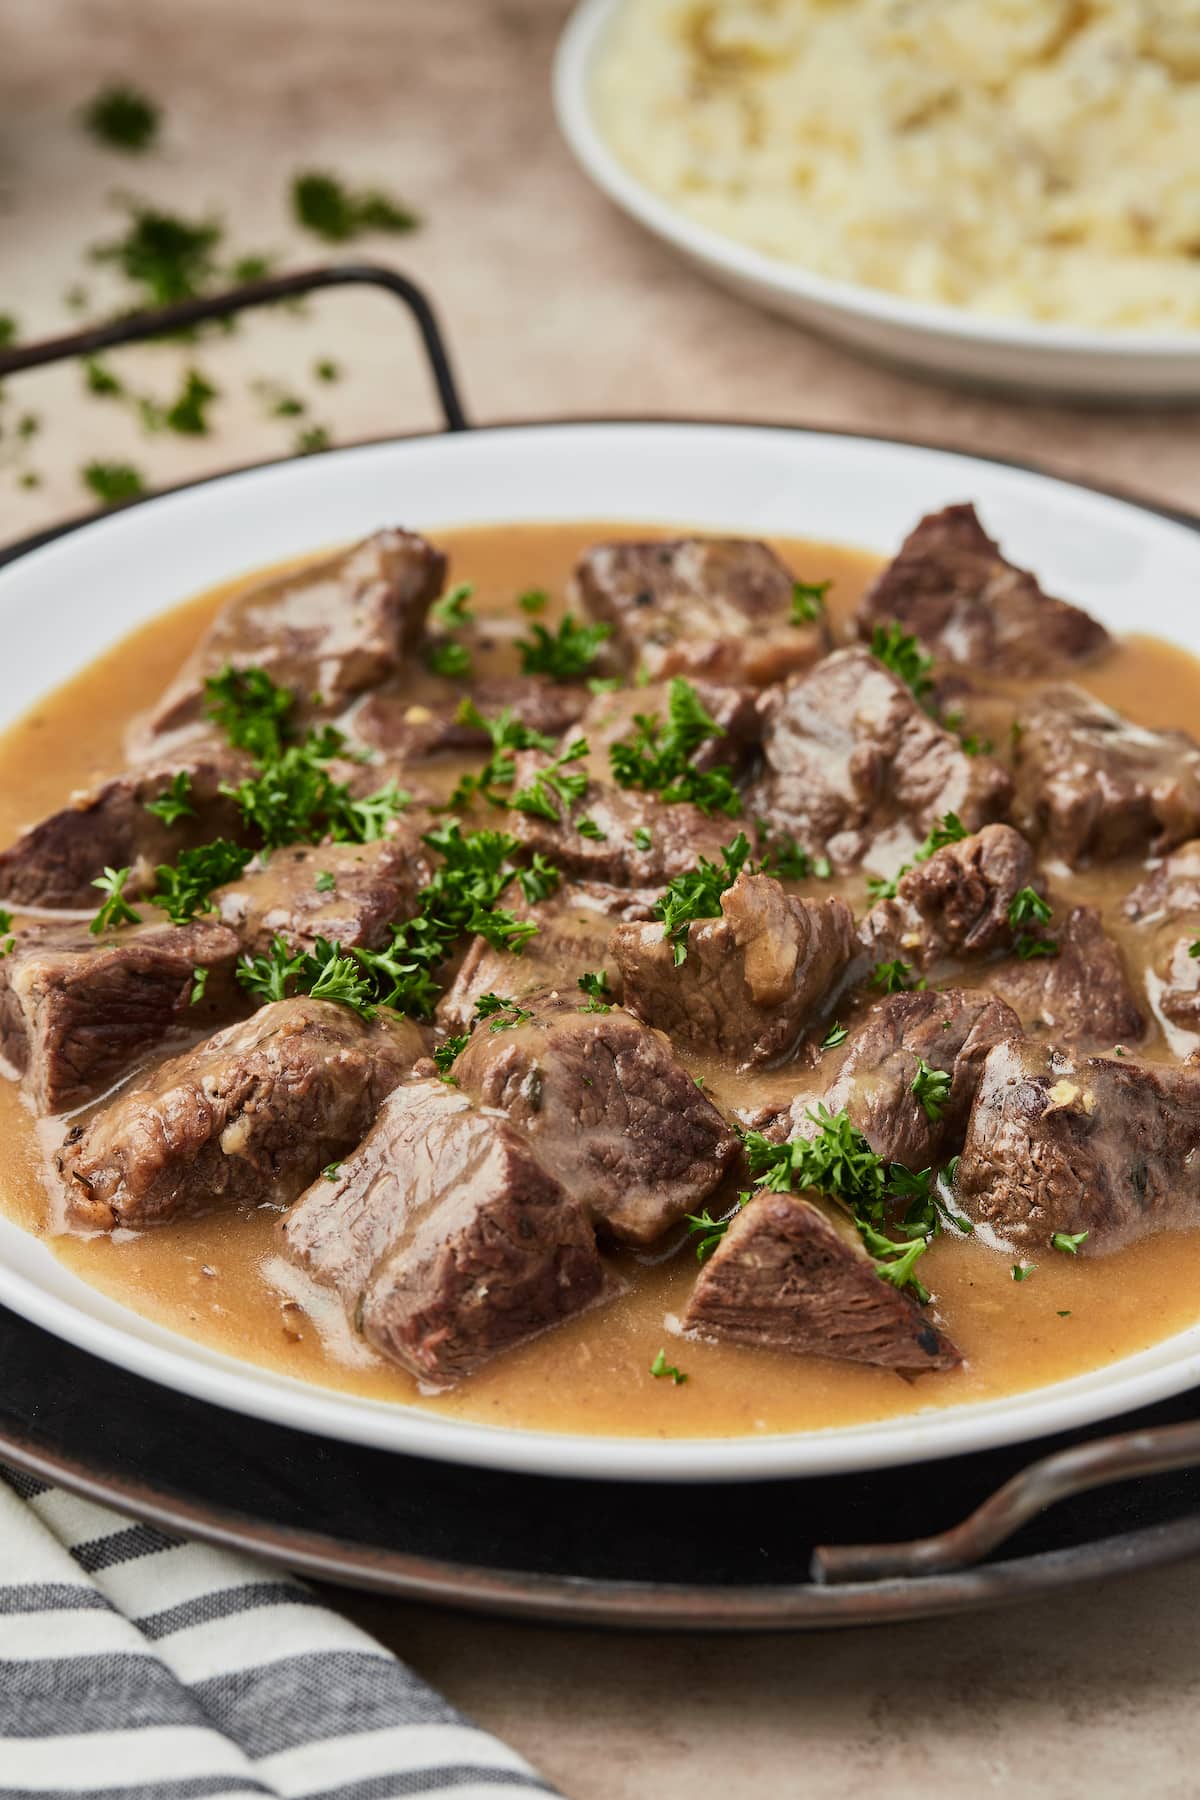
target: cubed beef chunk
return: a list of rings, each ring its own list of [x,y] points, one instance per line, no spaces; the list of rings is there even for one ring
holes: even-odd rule
[[[542,853],[567,876],[613,886],[660,890],[677,876],[693,868],[701,854],[719,865],[721,848],[738,834],[739,824],[721,813],[710,817],[688,802],[664,804],[653,794],[592,780],[581,800],[569,809],[564,801],[558,820],[535,813],[513,811],[507,820],[510,829],[531,853]],[[517,755],[514,793],[531,784],[550,759],[542,753],[532,751]],[[649,832],[649,843],[643,849],[634,840],[634,832]]]
[[[674,1054],[668,1040],[622,1010],[587,1011],[583,994],[531,996],[526,1005],[533,1016],[506,1025],[503,1014],[479,1022],[453,1068],[458,1085],[483,1107],[501,1110],[527,1137],[541,1163],[578,1199],[605,1233],[628,1243],[648,1244],[703,1204],[740,1160],[739,1139]]]
[[[491,746],[487,731],[458,717],[464,689],[448,681],[436,686],[428,680],[421,690],[402,681],[366,695],[344,723],[353,739],[406,763],[446,754],[486,753]],[[490,721],[506,709],[529,728],[556,739],[584,715],[592,697],[584,684],[558,683],[532,676],[483,677],[471,683],[470,698],[481,715]]]
[[[734,1218],[697,1281],[681,1323],[687,1331],[796,1355],[819,1356],[884,1367],[907,1373],[951,1368],[961,1362],[960,1353],[909,1296],[881,1277],[850,1226],[808,1196],[767,1192],[758,1196]]]
[[[176,1031],[222,1022],[249,1006],[234,977],[240,940],[228,927],[208,918],[180,926],[147,923],[98,938],[74,925],[33,926],[18,933],[13,951],[0,962],[0,1044],[5,1058],[19,1074],[38,1112],[70,1111],[103,1091]],[[198,968],[207,969],[202,997],[192,1005]]]
[[[430,879],[430,866],[416,833],[402,825],[392,834],[367,844],[335,843],[290,846],[273,851],[265,860],[254,860],[239,879],[215,891],[212,899],[219,918],[236,930],[243,951],[251,955],[268,954],[275,935],[282,936],[292,949],[309,948],[318,936],[347,947],[377,948],[387,937],[389,925],[413,916],[418,891]]]
[[[446,558],[419,535],[388,528],[337,555],[248,588],[223,608],[153,713],[134,727],[133,748],[204,718],[205,681],[228,665],[261,667],[297,697],[296,721],[335,716],[359,693],[382,682],[396,670],[420,639],[430,604],[443,589]]]
[[[67,1222],[77,1229],[143,1228],[229,1205],[288,1205],[329,1165],[362,1141],[381,1102],[424,1051],[424,1034],[413,1022],[381,1016],[372,1024],[338,1004],[305,998],[273,1003],[159,1067],[69,1134],[55,1160],[65,1185]]]
[[[946,1162],[960,1149],[984,1060],[995,1043],[1020,1030],[1016,1015],[1004,1001],[982,991],[949,989],[890,995],[874,1006],[849,1037],[842,1063],[826,1092],[803,1092],[780,1118],[766,1127],[766,1135],[778,1141],[813,1136],[818,1128],[809,1116],[819,1100],[831,1114],[845,1110],[852,1124],[863,1133],[877,1155],[916,1171]],[[935,1078],[919,1076],[922,1062]]]
[[[383,1106],[371,1133],[331,1180],[318,1181],[295,1205],[282,1227],[287,1251],[318,1280],[334,1289],[367,1343],[426,1382],[446,1386],[503,1352],[592,1305],[604,1291],[604,1272],[586,1210],[542,1165],[522,1133],[501,1116],[473,1105],[465,1095],[438,1082],[416,1082],[397,1088]]]
[[[1200,1158],[1195,1154],[1200,1125],[1200,1068],[1147,1064],[1128,1058],[1083,1056],[1023,1038],[996,1045],[985,1062],[956,1179],[956,1200],[971,1220],[989,1227],[1021,1252],[1050,1252],[1053,1234],[1089,1234],[1076,1248],[1080,1256],[1112,1253],[1155,1231],[1195,1225],[1200,1218]]]
[[[1079,689],[1067,686],[1043,690],[1019,716],[1014,753],[1017,789],[1014,817],[1030,837],[1072,866],[1152,849],[1163,853],[1196,834],[1200,826],[1200,747],[1184,732],[1151,730],[1134,724]]]
[[[576,993],[578,978],[585,973],[603,973],[613,997],[620,999],[620,973],[609,946],[614,926],[625,917],[649,918],[656,895],[585,884],[564,884],[547,900],[532,905],[506,893],[504,902],[517,917],[537,923],[537,934],[524,942],[519,955],[495,947],[481,935],[473,938],[436,1010],[437,1023],[453,1034],[470,1029],[478,997],[491,992],[523,1002],[529,995],[560,985],[567,993]]]
[[[745,1069],[781,1060],[793,1053],[803,1036],[826,1015],[857,948],[852,915],[842,899],[803,899],[789,896],[772,876],[742,874],[721,896],[722,917],[695,921],[688,929],[686,960],[676,967],[674,946],[659,923],[620,925],[614,931],[611,948],[621,974],[625,1005],[648,1023],[664,1030],[681,1049],[719,1054]]]
[[[1200,941],[1200,839],[1190,841],[1172,853],[1127,896],[1123,910],[1145,940],[1146,986],[1151,1002],[1169,1023],[1191,1032],[1200,1031],[1200,955],[1192,954],[1192,946]]]
[[[1109,1047],[1137,1043],[1145,1032],[1145,1020],[1128,977],[1119,948],[1105,931],[1097,910],[1087,905],[1073,908],[1063,920],[1036,927],[1038,938],[1058,945],[1058,955],[1007,959],[988,969],[988,986],[1011,1004],[1027,1030],[1046,1030],[1060,1041]]]
[[[941,661],[968,665],[1000,675],[1028,676],[1041,674],[1055,663],[1072,663],[1097,654],[1111,642],[1104,627],[1080,608],[1046,594],[1033,575],[1007,561],[982,527],[971,504],[957,504],[922,519],[866,591],[855,618],[861,636],[870,638],[875,627],[897,621]]]
[[[991,757],[966,755],[958,739],[940,727],[921,709],[907,686],[865,649],[847,649],[833,654],[811,671],[763,699],[765,772],[746,795],[747,816],[765,818],[773,830],[792,834],[810,851],[827,854],[838,868],[849,869],[863,862],[889,876],[904,862],[942,816],[953,810],[972,832],[1004,812],[1011,794],[1010,776]]]
[[[741,774],[752,759],[762,738],[757,690],[746,686],[725,686],[701,680],[693,684],[699,702],[721,731],[703,742],[690,760],[702,771],[721,765]],[[667,721],[671,684],[661,682],[595,695],[571,735],[586,738],[599,772],[608,773],[608,752],[613,744],[636,733],[638,715]]]
[[[573,585],[576,600],[591,617],[613,626],[613,645],[631,670],[640,667],[656,680],[679,674],[761,686],[811,665],[829,648],[829,632],[823,616],[811,623],[792,623],[794,576],[771,548],[756,540],[691,538],[673,541],[600,543],[587,551],[577,564]]]
[[[898,881],[895,897],[877,901],[859,925],[860,937],[872,963],[900,960],[922,974],[946,959],[973,959],[1011,951],[1018,935],[1028,927],[1010,923],[1009,910],[1017,895],[1027,887],[1044,896],[1044,883],[1027,840],[1009,825],[993,824],[959,841],[944,846],[925,862],[915,863]]]
[[[124,892],[135,897],[153,885],[155,865],[176,860],[180,852],[221,837],[246,844],[251,841],[235,802],[221,791],[222,783],[236,784],[249,770],[249,762],[232,751],[201,751],[126,771],[74,796],[70,804],[29,829],[0,856],[0,898],[10,906],[95,910],[99,901],[93,881],[107,867],[132,869]],[[187,802],[193,810],[169,825],[146,808],[169,790],[174,777],[182,771],[188,776]]]

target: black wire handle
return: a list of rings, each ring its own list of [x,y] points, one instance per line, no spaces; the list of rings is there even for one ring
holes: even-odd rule
[[[447,432],[461,432],[470,428],[460,396],[446,343],[432,306],[422,289],[407,277],[381,265],[362,263],[309,269],[244,284],[225,293],[187,300],[164,308],[137,313],[80,331],[0,351],[0,378],[32,368],[158,337],[193,325],[228,317],[250,308],[275,303],[325,289],[354,285],[375,286],[392,294],[406,304],[416,322],[435,385]]]

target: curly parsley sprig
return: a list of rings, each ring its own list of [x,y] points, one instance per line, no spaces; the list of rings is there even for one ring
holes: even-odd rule
[[[610,745],[609,755],[613,776],[618,785],[656,793],[663,803],[689,802],[707,814],[722,812],[731,817],[741,812],[741,800],[728,766],[700,770],[695,766],[694,755],[705,742],[724,735],[724,728],[708,714],[693,686],[678,676],[670,684],[666,723],[656,714],[636,714],[631,735]]]

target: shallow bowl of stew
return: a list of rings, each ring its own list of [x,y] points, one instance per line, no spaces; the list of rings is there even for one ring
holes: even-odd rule
[[[915,1462],[1057,1432],[1180,1392],[1200,1379],[1200,1292],[1190,1274],[1192,1236],[1178,1218],[1105,1256],[1012,1242],[984,1225],[968,1237],[947,1218],[925,1261],[935,1330],[954,1338],[956,1357],[914,1379],[910,1367],[868,1367],[677,1332],[697,1275],[696,1232],[614,1255],[598,1302],[434,1393],[354,1339],[354,1317],[332,1326],[278,1268],[278,1210],[245,1206],[152,1228],[65,1234],[47,1201],[46,1168],[72,1122],[34,1121],[14,1082],[4,1083],[0,1303],[91,1352],[188,1394],[318,1434],[458,1462],[553,1474],[684,1481],[814,1474]],[[292,568],[395,524],[423,533],[449,557],[448,582],[472,584],[471,671],[437,675],[409,707],[419,724],[446,683],[462,699],[506,678],[516,638],[558,624],[572,566],[597,541],[727,534],[768,541],[845,642],[861,595],[921,517],[970,501],[1009,559],[1108,628],[1114,643],[1065,677],[1145,731],[1188,728],[1200,699],[1200,630],[1195,623],[1200,534],[1152,510],[1017,468],[888,441],[755,426],[615,423],[537,424],[367,445],[230,475],[92,522],[0,569],[0,613],[12,651],[0,672],[0,838],[5,842],[122,761],[130,721],[153,708],[218,612],[263,573]],[[1146,876],[1148,850],[1128,846],[1077,871],[1044,853],[1053,894],[1098,910],[1128,965],[1136,955],[1121,923],[1126,893]],[[900,855],[881,873],[859,860],[787,885],[827,906],[842,896],[858,919],[887,895]],[[680,1055],[693,1085],[744,1126],[754,1114],[754,1080],[702,1046]],[[1200,1039],[1172,1033],[1145,999],[1146,1046],[1103,1048],[1177,1072]],[[1047,637],[1046,671],[1026,672],[997,707],[1058,676]],[[938,716],[960,718],[963,696],[938,670]],[[1063,1064],[1046,1109],[1071,1108],[1074,1065]],[[820,1045],[814,1045],[795,1089],[820,1093]],[[736,805],[719,822],[729,840],[748,822]],[[483,760],[475,750],[447,766],[457,779]],[[838,1007],[820,1025],[838,1056]],[[779,1101],[779,1061],[762,1080]]]

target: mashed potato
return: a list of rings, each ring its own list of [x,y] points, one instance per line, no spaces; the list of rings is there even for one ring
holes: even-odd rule
[[[596,68],[593,102],[599,127],[631,172],[698,222],[811,271],[981,313],[1102,329],[1200,330],[1200,0],[626,0]]]

